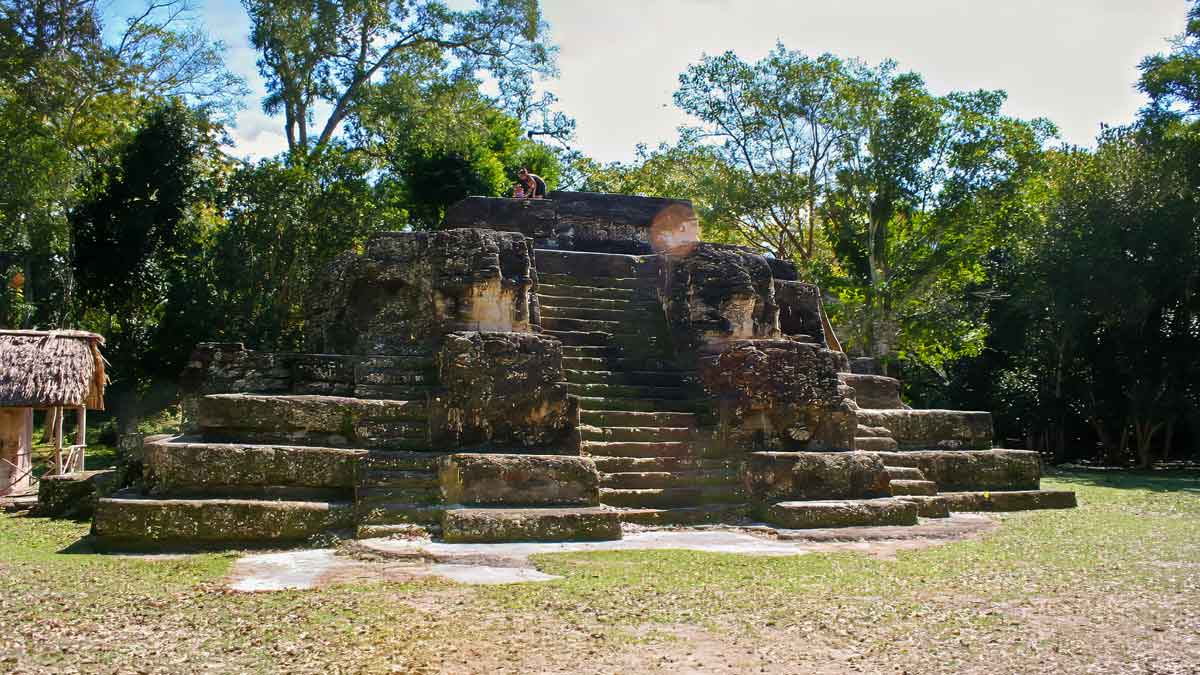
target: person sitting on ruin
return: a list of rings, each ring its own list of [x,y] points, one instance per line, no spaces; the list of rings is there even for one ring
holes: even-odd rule
[[[512,194],[510,198],[517,199],[525,199],[526,197],[524,186],[519,182],[514,185]]]
[[[523,185],[525,198],[530,199],[541,199],[546,197],[547,193],[547,186],[544,180],[539,176],[528,171],[528,169],[523,167],[518,174],[518,180]]]

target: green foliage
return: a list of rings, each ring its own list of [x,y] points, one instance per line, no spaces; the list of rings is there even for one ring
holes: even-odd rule
[[[226,224],[216,235],[211,255],[222,314],[209,330],[214,337],[242,340],[262,348],[298,349],[303,341],[305,293],[333,256],[359,248],[373,232],[402,227],[407,217],[370,179],[371,165],[364,156],[334,144],[304,164],[273,158],[239,168],[230,178],[225,205]]]
[[[95,329],[108,337],[106,355],[113,365],[114,385],[109,398],[118,401],[114,406],[129,422],[136,419],[139,400],[147,395],[154,379],[171,380],[181,369],[193,343],[204,338],[211,315],[212,295],[203,253],[214,226],[201,204],[212,202],[214,183],[221,166],[218,160],[216,131],[203,112],[189,108],[177,100],[151,110],[130,142],[120,150],[115,165],[102,188],[78,206],[71,218],[74,247],[73,268],[83,327]]]
[[[536,0],[480,0],[470,9],[458,11],[434,0],[395,3],[384,0],[358,0],[351,2],[328,0],[242,0],[252,23],[251,41],[260,54],[258,66],[266,81],[268,94],[262,105],[268,114],[284,113],[284,126],[291,152],[303,157],[330,144],[342,124],[356,115],[359,107],[371,94],[372,84],[380,74],[391,80],[427,77],[432,71],[450,75],[450,61],[457,75],[485,72],[498,83],[501,103],[529,102],[535,73],[551,73],[553,50],[544,43],[546,29]],[[316,104],[327,104],[331,109],[324,122],[310,130]]]

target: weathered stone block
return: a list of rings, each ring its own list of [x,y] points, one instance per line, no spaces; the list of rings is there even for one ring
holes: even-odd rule
[[[199,427],[206,437],[218,440],[239,440],[254,443],[402,449],[408,440],[427,446],[429,442],[423,436],[428,414],[427,402],[372,400],[324,396],[281,396],[220,394],[202,397],[199,402]]]
[[[887,427],[901,449],[924,450],[981,450],[990,448],[992,440],[992,421],[990,413],[975,411],[862,409],[856,412],[859,423],[871,426]]]
[[[1000,512],[1041,509],[1058,509],[1075,508],[1077,504],[1075,493],[1070,491],[1027,490],[1023,491],[963,492],[942,493],[938,496],[945,499],[951,511],[962,512]]]
[[[452,447],[487,445],[501,447],[535,447],[558,449],[566,444],[573,425],[562,368],[562,347],[556,339],[535,334],[462,332],[447,336],[437,356],[438,376],[441,387],[432,404],[431,430],[436,442]]]
[[[775,340],[744,340],[731,342],[718,354],[702,356],[699,360],[699,376],[704,388],[716,401],[721,417],[722,435],[727,445],[746,448],[786,450],[848,450],[852,448],[856,425],[853,411],[839,391],[835,353],[816,345],[779,339]]]
[[[701,243],[668,252],[664,256],[664,269],[661,292],[668,321],[677,348],[685,352],[694,352],[706,346],[731,340],[780,337],[779,308],[776,301],[771,268],[766,258],[738,247],[706,243]]]
[[[356,483],[357,467],[368,452],[361,450],[296,446],[193,442],[186,438],[170,437],[145,444],[143,451],[146,479],[153,490],[166,492],[182,488],[221,486],[282,486],[340,488],[350,488]]]
[[[472,509],[450,509],[444,513],[442,534],[444,541],[456,543],[473,543],[527,541],[613,540],[621,538],[620,519],[616,511],[593,507],[589,508]]]
[[[120,487],[118,471],[112,470],[101,470],[49,476],[43,476],[39,482],[36,514],[40,516],[85,519],[91,517],[96,505],[97,500],[110,494]]]
[[[340,256],[310,293],[311,351],[353,354],[399,354],[430,347],[450,331],[467,330],[529,331],[536,310],[535,285],[531,243],[518,233],[480,229],[452,229],[433,232],[397,232],[381,234],[370,240],[362,256],[352,253]]]
[[[444,457],[438,473],[444,501],[451,504],[533,506],[569,505],[593,506],[599,504],[599,475],[592,460],[583,457],[544,455],[488,454],[461,453]]]
[[[898,379],[876,375],[862,375],[842,372],[838,374],[841,382],[853,388],[855,402],[858,407],[868,409],[909,409],[900,399],[900,383]]]
[[[773,504],[766,511],[765,519],[770,523],[784,528],[802,529],[875,526],[904,526],[915,525],[918,521],[918,505],[914,502],[893,498],[864,500],[812,501],[792,501]]]
[[[235,499],[174,500],[108,498],[99,500],[91,532],[103,540],[124,543],[153,542],[173,542],[195,544],[219,542],[297,542],[330,530],[352,526],[354,517],[354,505],[345,503],[241,500]]]
[[[748,495],[756,502],[770,502],[788,500],[859,499],[889,496],[889,476],[882,460],[869,453],[845,452],[835,453],[797,452],[755,452],[749,454],[744,464],[743,479]]]
[[[996,449],[983,451],[932,451],[882,452],[876,453],[886,465],[897,467],[911,467],[919,470],[924,479],[936,482],[939,491],[997,490],[1036,490],[1040,483],[1041,462],[1039,454],[1032,451]]]
[[[786,336],[803,335],[810,337],[818,344],[827,345],[821,316],[820,291],[816,285],[797,281],[780,280],[777,273],[773,283],[777,303],[779,307],[779,320],[781,333]]]

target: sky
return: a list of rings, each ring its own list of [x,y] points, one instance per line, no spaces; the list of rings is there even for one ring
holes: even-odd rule
[[[1183,31],[1189,1],[1173,0],[607,0],[542,0],[543,15],[551,26],[551,41],[559,46],[559,76],[542,84],[560,98],[560,109],[578,121],[574,147],[602,162],[632,160],[637,143],[655,144],[674,140],[676,128],[688,120],[671,102],[679,74],[703,55],[732,50],[747,61],[762,57],[777,43],[813,55],[826,52],[876,63],[887,58],[897,61],[900,68],[921,73],[933,93],[986,88],[1008,91],[1006,114],[1022,118],[1045,117],[1057,124],[1063,141],[1090,146],[1102,123],[1119,124],[1131,121],[1144,101],[1134,87],[1141,57],[1169,49],[1168,38]],[[200,0],[200,14],[212,36],[226,43],[229,67],[245,77],[253,91],[233,130],[235,156],[258,157],[273,155],[286,147],[281,120],[261,113],[262,83],[248,39],[248,20],[239,0]]]

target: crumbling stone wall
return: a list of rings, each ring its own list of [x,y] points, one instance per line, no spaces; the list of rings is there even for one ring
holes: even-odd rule
[[[839,361],[834,353],[815,345],[783,339],[734,341],[724,344],[721,350],[698,358],[700,380],[707,394],[713,397],[720,416],[722,443],[727,447],[760,450],[850,450],[856,427],[854,411],[840,393],[836,372]]]
[[[694,353],[718,343],[732,340],[780,337],[779,308],[776,301],[771,267],[766,258],[737,247],[706,243],[678,248],[664,255],[660,292],[676,348],[683,353]]]
[[[434,232],[385,233],[372,238],[362,254],[350,253],[339,256],[310,294],[308,347],[311,352],[349,354],[403,354],[432,348],[449,332],[464,330],[516,331],[527,332],[537,320],[536,283],[531,242],[519,233],[479,229],[453,229]]]
[[[557,339],[534,334],[490,332],[460,332],[447,335],[436,357],[440,388],[433,398],[431,409],[431,431],[434,443],[454,447],[484,446],[501,448],[512,447],[531,449],[547,454],[569,451],[569,439],[578,413],[569,403],[562,368],[562,348]]]

